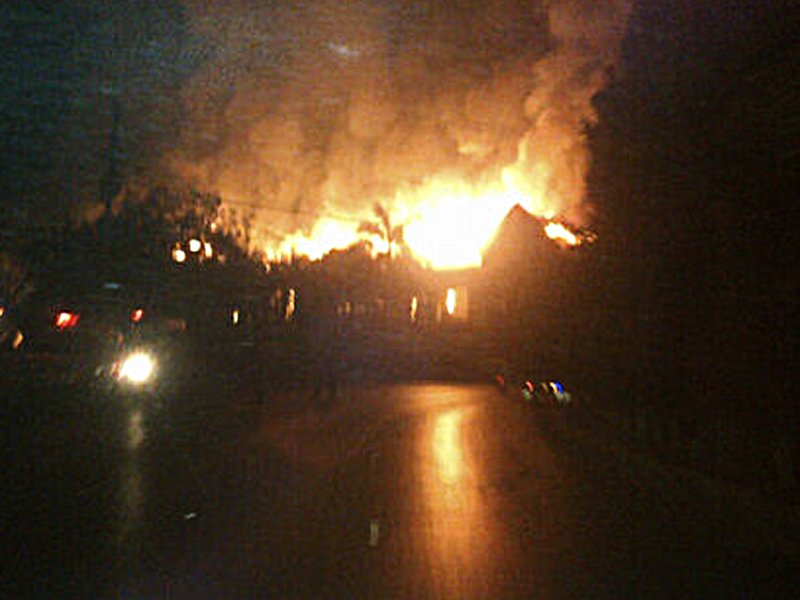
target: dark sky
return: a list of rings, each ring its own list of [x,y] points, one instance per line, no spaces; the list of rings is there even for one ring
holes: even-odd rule
[[[0,158],[2,165],[1,193],[11,205],[33,215],[44,209],[47,218],[69,217],[82,198],[98,193],[98,181],[107,157],[113,94],[124,95],[122,140],[123,160],[129,173],[149,166],[149,157],[160,154],[178,132],[180,107],[175,91],[191,68],[191,55],[186,53],[187,34],[181,8],[170,1],[157,3],[132,1],[98,2],[67,0],[63,2],[3,3],[0,7],[0,38],[3,50],[0,56]],[[36,207],[32,212],[23,207]]]

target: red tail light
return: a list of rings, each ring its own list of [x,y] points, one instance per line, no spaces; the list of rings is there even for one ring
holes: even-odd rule
[[[77,313],[73,313],[66,311],[60,311],[55,318],[55,327],[61,331],[73,328],[78,324],[80,317]]]
[[[132,311],[130,319],[131,318],[132,323],[138,323],[142,321],[144,314],[144,310],[140,308],[137,308]]]

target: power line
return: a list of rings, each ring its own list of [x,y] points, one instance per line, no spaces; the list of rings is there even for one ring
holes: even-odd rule
[[[355,217],[331,212],[325,213],[317,211],[274,207],[265,206],[254,203],[256,202],[222,200],[222,207],[226,206],[239,207],[246,207],[261,212],[275,212],[296,215],[304,215],[319,218],[323,217],[343,221],[360,223],[364,221],[364,218]]]

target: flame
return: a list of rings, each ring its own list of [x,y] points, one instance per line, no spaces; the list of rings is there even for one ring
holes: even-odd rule
[[[267,256],[279,260],[283,258],[295,256],[303,256],[313,260],[318,260],[333,250],[344,249],[358,242],[360,238],[357,229],[357,223],[344,221],[326,217],[317,221],[309,235],[298,232],[283,239],[276,251],[267,247]]]
[[[301,256],[317,261],[329,252],[367,240],[375,254],[406,254],[432,269],[453,269],[477,266],[506,214],[516,204],[543,220],[574,214],[586,197],[586,174],[592,161],[586,131],[600,118],[593,100],[616,65],[633,1],[554,0],[546,2],[485,2],[461,16],[446,10],[394,11],[381,3],[339,2],[304,3],[301,11],[268,10],[255,19],[250,2],[191,2],[187,17],[209,59],[200,61],[181,92],[189,125],[166,165],[193,188],[211,191],[233,206],[265,211],[265,217],[248,218],[256,230],[247,232],[247,243],[264,249],[268,262],[280,262]],[[554,223],[547,234],[563,247],[591,243],[591,235]],[[294,43],[284,62],[257,48],[278,30]],[[378,227],[360,228],[362,221],[375,222],[370,208],[378,203],[396,227],[403,225],[403,239]],[[238,59],[246,57],[249,68],[240,73]],[[413,35],[387,36],[396,27]],[[238,73],[235,86],[224,73]],[[231,23],[249,23],[245,31]]]
[[[405,241],[412,255],[422,263],[434,269],[453,269],[480,266],[482,258],[482,253],[492,240],[497,229],[508,212],[515,204],[525,202],[524,197],[500,183],[485,186],[477,189],[461,181],[438,179],[413,192],[399,193],[395,200],[400,218],[405,224]]]
[[[510,210],[518,204],[531,213],[548,219],[554,216],[556,203],[548,200],[544,190],[522,177],[515,166],[502,170],[500,179],[487,183],[473,185],[461,179],[435,176],[419,187],[400,190],[392,198],[384,199],[383,205],[392,207],[390,212],[393,222],[404,226],[403,244],[406,251],[422,264],[436,270],[476,267],[482,263],[482,254],[494,237],[501,223]],[[317,261],[332,250],[343,249],[361,241],[368,241],[374,255],[399,252],[403,246],[396,241],[391,242],[375,234],[359,231],[358,224],[375,219],[373,214],[367,213],[346,218],[320,217],[310,233],[297,232],[284,238],[277,247],[266,244],[265,253],[269,261],[278,261],[295,256],[303,256]],[[578,237],[560,223],[550,222],[546,229],[547,235],[571,245],[579,244]]]
[[[562,242],[569,246],[575,246],[580,244],[581,242],[580,238],[573,232],[561,223],[555,222],[549,222],[544,229],[547,236],[553,240]]]
[[[457,299],[456,292],[455,288],[448,288],[446,293],[445,306],[448,315],[452,315],[455,311]]]

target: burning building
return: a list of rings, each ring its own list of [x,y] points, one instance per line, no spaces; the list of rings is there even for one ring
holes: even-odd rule
[[[252,244],[271,260],[290,260],[302,255],[316,261],[329,252],[366,241],[377,255],[401,253],[436,271],[477,267],[507,213],[517,204],[538,217],[586,223],[590,212],[583,201],[589,158],[584,132],[596,119],[592,101],[615,62],[630,8],[628,0],[602,3],[574,0],[534,3],[511,0],[472,6],[361,0],[352,3],[322,2],[293,7],[255,9],[243,3],[226,3],[224,11],[206,3],[188,2],[199,48],[215,48],[182,91],[190,124],[168,163],[177,177],[195,187],[217,194],[227,206],[254,213]],[[553,223],[547,233],[571,244],[570,232]]]
[[[259,4],[241,0],[220,4],[186,0],[187,52],[196,60],[177,87],[184,124],[159,159],[159,172],[182,185],[223,199],[219,214],[248,214],[246,243],[272,264],[291,263],[297,315],[331,313],[341,321],[403,321],[421,329],[435,323],[459,327],[492,320],[494,290],[487,282],[513,282],[523,270],[500,267],[504,260],[515,262],[523,252],[501,251],[504,224],[525,213],[534,225],[526,247],[542,247],[543,257],[588,239],[566,223],[589,224],[592,211],[585,201],[585,177],[590,161],[585,131],[597,121],[592,99],[603,86],[616,61],[631,5],[629,0],[599,3],[588,0],[523,1],[503,0],[484,4],[363,0]]]

